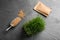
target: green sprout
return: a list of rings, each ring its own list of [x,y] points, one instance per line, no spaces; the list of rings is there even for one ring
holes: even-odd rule
[[[34,18],[31,20],[27,22],[23,25],[23,28],[27,35],[30,36],[35,34],[44,30],[45,26],[45,21],[41,18],[43,17],[37,16],[39,17]]]

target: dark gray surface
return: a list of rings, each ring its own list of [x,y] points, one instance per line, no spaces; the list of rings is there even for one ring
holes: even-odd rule
[[[39,0],[4,0],[0,0],[0,40],[60,40],[60,0],[40,0],[41,1],[45,4],[51,8],[52,8],[52,13],[46,18],[42,16],[42,18],[44,18],[46,22],[46,26],[44,27],[46,27],[44,31],[43,32],[38,34],[31,37],[25,37],[23,31],[22,33],[22,29],[21,29],[24,22],[26,22],[26,21],[31,19],[32,18],[38,16],[36,15],[40,15],[38,13],[33,10],[33,8]],[[5,32],[5,30],[8,26],[12,19],[14,19],[17,15],[18,11],[20,10],[23,9],[26,15],[26,16],[21,22],[18,26],[8,32]]]

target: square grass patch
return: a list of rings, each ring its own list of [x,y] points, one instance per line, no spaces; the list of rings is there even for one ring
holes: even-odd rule
[[[23,28],[27,35],[30,36],[37,34],[38,32],[42,32],[45,28],[45,22],[43,18],[39,16],[36,17],[29,21],[25,23],[24,22]]]

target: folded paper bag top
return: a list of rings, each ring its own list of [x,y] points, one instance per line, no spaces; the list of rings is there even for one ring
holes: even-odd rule
[[[25,16],[24,12],[25,11],[21,10],[18,12],[18,16],[22,18],[26,17]]]
[[[44,15],[44,16],[48,16],[50,14],[51,10],[50,8],[45,5],[41,2],[38,2],[36,6],[35,5],[34,10]]]

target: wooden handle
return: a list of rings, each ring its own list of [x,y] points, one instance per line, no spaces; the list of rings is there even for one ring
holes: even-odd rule
[[[14,27],[21,21],[21,18],[19,17],[17,17],[13,20],[12,21],[10,24],[13,28]]]

